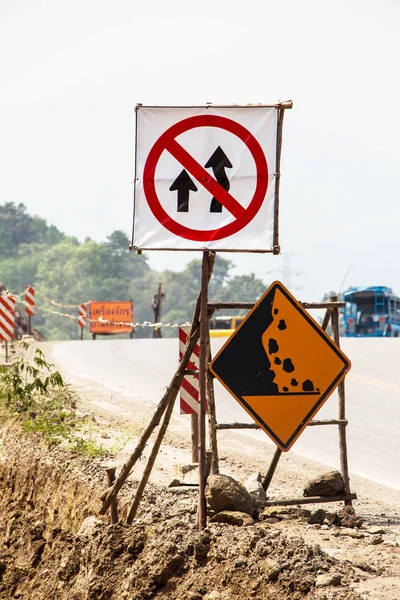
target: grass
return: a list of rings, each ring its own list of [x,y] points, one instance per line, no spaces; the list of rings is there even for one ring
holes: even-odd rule
[[[49,447],[64,443],[72,450],[90,456],[99,456],[109,453],[101,442],[99,443],[92,429],[88,430],[87,423],[76,414],[76,396],[65,382],[60,372],[54,369],[54,365],[48,363],[42,351],[37,347],[31,359],[27,360],[30,348],[26,342],[20,342],[20,349],[24,354],[15,358],[11,367],[0,366],[0,389],[1,417],[3,421],[11,416],[17,419],[25,430],[39,432],[43,437]]]

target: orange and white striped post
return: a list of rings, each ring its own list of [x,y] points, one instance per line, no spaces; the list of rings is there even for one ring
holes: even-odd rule
[[[78,325],[81,329],[81,334],[80,339],[83,340],[83,330],[86,326],[87,316],[87,303],[83,303],[79,305],[78,314]]]
[[[32,335],[31,321],[31,317],[35,314],[36,310],[35,297],[35,289],[31,286],[27,286],[25,289],[25,311],[28,316],[28,335]]]
[[[14,334],[15,312],[16,300],[11,296],[3,292],[0,296],[0,340],[5,340],[5,361],[8,362],[8,341],[12,341],[14,338]]]

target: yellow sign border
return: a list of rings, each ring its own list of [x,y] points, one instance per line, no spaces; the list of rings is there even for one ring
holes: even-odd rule
[[[298,300],[290,293],[282,283],[278,281],[274,281],[259,300],[255,304],[244,320],[232,334],[210,363],[209,367],[211,372],[225,388],[239,403],[254,420],[274,442],[282,451],[288,451],[293,445],[305,428],[343,379],[351,368],[351,364],[349,360],[329,336],[302,306]],[[307,415],[298,425],[293,433],[286,442],[282,441],[277,434],[273,431],[244,399],[243,396],[232,390],[219,374],[215,364],[220,356],[233,341],[243,327],[245,327],[248,320],[270,294],[277,289],[282,293],[308,323],[324,340],[343,363],[343,368],[328,387],[318,398],[318,400],[310,410]],[[242,352],[247,350],[242,348]]]

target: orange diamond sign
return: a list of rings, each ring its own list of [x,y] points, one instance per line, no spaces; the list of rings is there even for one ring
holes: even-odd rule
[[[210,370],[277,445],[283,451],[288,451],[305,428],[350,369],[350,362],[333,341],[280,282],[274,282],[256,304],[239,327],[234,332],[210,364]]]

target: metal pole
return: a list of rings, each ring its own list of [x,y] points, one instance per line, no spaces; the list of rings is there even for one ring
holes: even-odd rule
[[[31,320],[31,315],[28,315],[28,335],[32,335]]]
[[[5,362],[8,363],[8,343],[6,339],[5,342]]]
[[[346,430],[345,403],[345,390],[344,379],[338,386],[338,397],[339,401],[338,412],[338,419],[342,422],[338,425],[339,433],[340,462],[341,466],[341,471],[344,482],[345,491],[346,495],[350,495],[350,482],[348,466]],[[336,345],[340,348],[339,329],[339,317],[338,308],[333,308],[331,318],[333,338]],[[345,500],[345,504],[351,506],[352,502],[350,499]],[[331,301],[337,301],[337,296],[332,296]]]
[[[198,430],[199,434],[199,492],[198,503],[197,526],[200,531],[206,527],[206,500],[205,496],[206,474],[206,451],[205,444],[206,440],[205,431],[206,397],[207,357],[208,317],[207,305],[208,297],[209,263],[208,252],[204,250],[202,264],[200,315],[200,337],[199,384],[199,394],[200,404]]]

